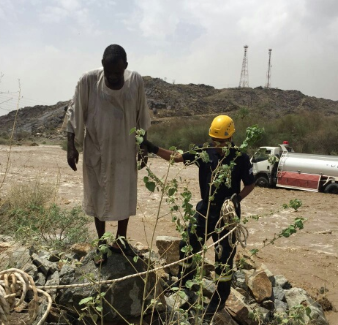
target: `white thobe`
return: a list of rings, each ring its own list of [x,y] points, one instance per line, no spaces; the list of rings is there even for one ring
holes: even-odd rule
[[[125,80],[124,86],[119,90],[112,90],[105,85],[103,69],[98,69],[86,73],[78,82],[73,100],[67,110],[67,132],[75,133],[75,138],[77,142],[84,145],[83,160],[84,208],[87,215],[93,216],[102,221],[113,221],[122,220],[136,214],[137,192],[137,163],[136,159],[137,149],[135,139],[135,134],[130,134],[130,130],[135,127],[147,130],[150,126],[150,119],[149,110],[147,106],[142,77],[138,73],[125,70],[124,76]]]

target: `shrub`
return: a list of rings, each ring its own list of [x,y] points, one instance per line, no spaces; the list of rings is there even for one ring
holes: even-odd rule
[[[56,189],[49,184],[45,184],[38,182],[33,184],[17,185],[12,187],[2,207],[0,215],[7,227],[0,230],[4,234],[13,236],[17,240],[26,244],[33,244],[47,246],[57,249],[61,248],[65,248],[75,243],[82,242],[88,240],[88,232],[87,225],[90,220],[84,214],[80,207],[75,207],[71,209],[62,208],[54,203],[51,203]]]

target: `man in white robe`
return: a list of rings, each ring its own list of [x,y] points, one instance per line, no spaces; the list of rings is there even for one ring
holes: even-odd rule
[[[67,123],[68,141],[67,160],[69,165],[75,172],[79,154],[75,147],[75,140],[80,144],[84,144],[83,159],[84,206],[86,214],[94,217],[97,233],[100,239],[105,232],[105,221],[118,221],[117,237],[121,236],[126,238],[129,217],[136,214],[137,190],[137,148],[134,134],[130,134],[130,130],[135,127],[147,130],[150,126],[150,119],[149,110],[147,106],[142,77],[136,72],[126,70],[128,65],[126,53],[120,45],[109,45],[103,55],[102,64],[103,68],[91,71],[83,75],[78,82],[74,96],[67,112]]]

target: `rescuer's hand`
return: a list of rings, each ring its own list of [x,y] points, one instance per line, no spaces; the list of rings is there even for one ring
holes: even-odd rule
[[[78,151],[75,147],[71,146],[68,146],[67,149],[67,161],[69,166],[75,171],[77,170],[76,163],[77,165],[79,157],[79,153]]]
[[[240,205],[240,201],[243,199],[239,196],[241,195],[239,195],[235,193],[235,194],[232,195],[231,198],[230,198],[234,205],[235,209],[238,209]]]
[[[152,153],[157,154],[158,150],[159,152],[159,147],[158,147],[149,141],[148,140],[144,140],[141,145],[141,148],[143,144],[146,148],[147,147],[148,152]]]

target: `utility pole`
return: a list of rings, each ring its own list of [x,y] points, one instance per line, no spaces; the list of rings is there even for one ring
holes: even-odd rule
[[[269,49],[269,57],[268,64],[267,79],[266,88],[271,88],[271,55],[272,49]]]
[[[244,87],[249,87],[249,83],[248,68],[248,62],[247,55],[248,45],[245,45],[244,48],[244,55],[242,65],[241,75],[240,77],[239,88]]]

